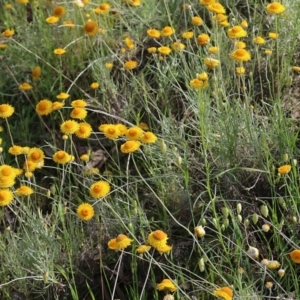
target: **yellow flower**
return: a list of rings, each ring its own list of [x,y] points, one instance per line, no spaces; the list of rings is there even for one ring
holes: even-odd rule
[[[66,26],[64,27],[75,28],[75,24],[71,21],[73,20],[67,20],[63,22],[63,26],[64,25]]]
[[[296,66],[294,66],[293,65],[292,70],[296,72],[300,72],[300,67]]]
[[[90,195],[94,198],[101,198],[107,195],[110,191],[110,184],[105,181],[98,181],[91,185],[90,190]]]
[[[275,40],[276,39],[279,37],[279,34],[275,32],[270,32],[269,35],[270,38]]]
[[[201,72],[203,73],[197,74],[197,79],[204,81],[208,80],[208,74],[205,72]]]
[[[172,50],[168,47],[167,46],[164,46],[160,47],[157,49],[160,54],[164,55],[168,55],[170,54]]]
[[[262,231],[267,232],[269,232],[270,228],[270,225],[268,224],[263,224],[262,227]]]
[[[180,42],[174,42],[172,45],[172,49],[176,51],[180,51],[185,49],[186,46],[182,43]]]
[[[25,82],[20,85],[19,86],[19,90],[24,91],[31,90],[33,88],[29,83]]]
[[[177,289],[177,288],[174,284],[170,279],[164,279],[161,283],[157,284],[157,285],[156,289],[160,291],[167,290],[171,292],[175,292]]]
[[[160,31],[152,28],[153,29],[148,29],[147,31],[147,35],[152,38],[159,38],[161,35]]]
[[[236,69],[236,73],[240,75],[245,74],[245,68],[243,67],[237,67]]]
[[[94,12],[97,14],[101,14],[104,15],[109,13],[111,7],[110,4],[109,4],[105,2],[103,3],[101,3],[95,10],[94,8]]]
[[[66,50],[62,48],[57,48],[54,50],[54,54],[58,55],[62,55],[66,53]]]
[[[23,149],[23,147],[15,145],[11,147],[10,147],[8,151],[11,154],[17,156],[15,155],[19,155],[24,154]],[[1,111],[1,105],[0,107],[0,113]]]
[[[64,106],[64,104],[65,103],[56,101],[52,103],[52,111],[58,110]]]
[[[120,132],[120,135],[125,135],[128,129],[127,128],[124,124],[119,123],[115,125],[118,127],[118,128]]]
[[[190,81],[190,87],[197,89],[200,89],[198,90],[205,88],[207,88],[209,85],[207,80],[205,81],[201,80],[197,78],[196,78]]]
[[[246,48],[246,43],[241,41],[237,41],[236,43],[235,41],[234,47],[237,49],[242,49]]]
[[[71,102],[71,106],[74,108],[85,108],[83,107],[87,106],[87,102],[85,100],[81,99],[76,99],[78,100],[75,100]]]
[[[83,122],[81,123],[79,123],[79,128],[75,133],[76,136],[80,138],[84,139],[88,138],[91,134],[92,132],[92,128],[90,124]]]
[[[79,125],[76,121],[72,120],[68,120],[64,122],[63,122],[60,127],[61,131],[63,132],[61,133],[68,134],[73,134],[77,131],[79,130]]]
[[[43,115],[47,115],[51,113],[52,111],[52,103],[51,101],[47,99],[43,99],[38,102],[36,106],[36,110],[37,114],[41,116]]]
[[[27,159],[36,163],[39,163],[43,161],[45,157],[44,151],[39,148],[33,147],[34,148],[30,148],[27,155]]]
[[[90,159],[90,155],[86,153],[84,155],[83,153],[80,157],[80,161],[81,160],[85,162],[88,162]]]
[[[242,20],[242,22],[240,24],[241,27],[246,28],[248,27],[248,22],[246,20]]]
[[[15,33],[15,31],[11,29],[7,29],[3,32],[2,32],[1,36],[2,34],[2,36],[7,38],[13,36]]]
[[[10,106],[12,105],[6,104],[1,104],[0,107],[0,117],[4,119],[8,118],[8,117],[12,116],[12,115],[14,112],[14,107]]]
[[[231,28],[227,31],[228,36],[233,39],[235,39],[247,36],[247,32],[240,26],[235,26]]]
[[[83,108],[75,107],[77,108],[74,108],[71,112],[70,117],[76,119],[85,119],[87,115],[87,111]]]
[[[198,226],[194,228],[194,231],[197,236],[201,238],[202,238],[206,233],[203,227],[202,226]]]
[[[72,160],[72,156],[66,152],[62,150],[58,151],[53,154],[53,161],[60,164],[65,164],[71,161]]]
[[[97,23],[93,21],[88,21],[83,27],[84,32],[88,35],[91,36],[97,34],[99,30],[99,27]]]
[[[38,80],[40,78],[41,74],[41,68],[40,66],[36,66],[32,71],[32,76],[34,80]]]
[[[273,286],[273,282],[271,281],[269,281],[265,283],[265,287],[270,290],[271,290]]]
[[[49,24],[54,24],[58,22],[59,20],[60,19],[56,16],[51,16],[47,18],[46,17],[46,22]]]
[[[251,59],[251,55],[250,54],[247,50],[243,49],[238,49],[234,51],[233,51],[230,55],[232,59],[233,57],[233,59],[240,62],[247,61]]]
[[[271,262],[270,260],[266,266],[268,269],[277,269],[279,268],[281,264],[277,261],[275,260],[271,260]]]
[[[218,289],[217,288],[214,292],[214,295],[221,298],[225,300],[232,300],[233,296],[233,292],[231,288],[229,287],[223,287]]]
[[[278,172],[280,175],[284,175],[288,174],[291,170],[291,165],[284,165],[278,168]]]
[[[66,8],[65,10],[64,6],[56,6],[53,11],[53,16],[60,18],[62,18],[66,13]]]
[[[16,176],[15,169],[12,167],[8,165],[1,165],[0,168],[0,178],[3,177],[10,177],[15,178]]]
[[[157,136],[155,135],[151,132],[145,132],[141,137],[140,139],[142,143],[155,143],[157,140]]]
[[[136,7],[141,5],[141,0],[127,0],[127,3],[132,6]]]
[[[223,22],[227,22],[228,16],[225,15],[221,13],[220,13],[218,14],[217,14],[213,16],[213,20],[219,24],[220,26]]]
[[[165,245],[161,245],[163,246],[157,248],[157,251],[161,254],[165,253],[168,254],[169,254],[172,249],[172,246],[170,246],[166,244]]]
[[[8,189],[0,189],[0,206],[5,206],[11,203],[12,202],[14,197],[12,192]]]
[[[153,54],[151,53],[156,53],[157,49],[156,47],[150,47],[147,49],[148,53]]]
[[[124,63],[124,68],[128,70],[131,70],[137,67],[138,64],[137,61],[130,60]]]
[[[212,54],[217,54],[219,52],[219,48],[217,47],[209,47],[208,50],[209,53]]]
[[[12,9],[12,5],[7,3],[6,5],[5,3],[5,9]]]
[[[34,193],[33,189],[30,187],[23,185],[19,187],[16,191],[16,195],[19,196],[28,196]]]
[[[113,65],[113,63],[111,62],[107,62],[106,64],[105,62],[105,67],[108,69],[112,69]]]
[[[300,264],[300,250],[294,250],[290,253],[290,257],[294,263]]]
[[[136,251],[138,254],[142,254],[149,251],[151,248],[151,246],[145,245],[141,245],[137,247]]]
[[[151,232],[148,236],[148,243],[153,247],[156,249],[158,249],[166,245],[167,243],[168,238],[167,234],[160,230],[155,230],[157,231]]]
[[[278,2],[274,2],[267,5],[267,9],[266,7],[268,13],[275,14],[280,14],[286,10],[286,7]]]
[[[265,39],[260,36],[258,36],[253,39],[254,43],[259,44],[260,45],[265,43]]]
[[[28,0],[17,0],[18,3],[22,4],[26,4],[30,1]]]
[[[182,38],[186,39],[190,39],[193,38],[194,34],[192,31],[188,31],[181,34]]]
[[[224,14],[226,13],[225,9],[221,4],[216,2],[217,3],[213,3],[207,6],[207,8],[208,10],[218,14],[219,13]]]
[[[129,238],[125,235],[124,234],[120,234],[116,237],[118,238],[113,239],[108,242],[108,247],[112,250],[122,250],[130,246],[133,241],[133,240]]]
[[[198,16],[193,16],[195,17],[192,17],[191,21],[192,25],[196,26],[200,26],[204,23],[203,22],[202,18]]]
[[[92,205],[88,203],[83,203],[79,205],[77,209],[77,214],[80,219],[86,221],[90,220],[94,215],[94,209]]]
[[[138,125],[138,127],[139,127],[143,130],[149,130],[149,126],[145,123],[144,122],[140,122]]]
[[[23,168],[25,172],[33,172],[38,168],[38,164],[37,163],[30,160],[26,160],[23,165]]]
[[[175,29],[169,26],[164,27],[161,31],[161,36],[166,37],[166,36],[170,36],[175,33]]]
[[[208,6],[216,2],[216,0],[200,0],[200,4],[206,6]]]
[[[128,49],[133,49],[135,46],[134,42],[133,41],[133,40],[128,37],[126,37],[125,40],[125,45],[126,45]]]
[[[118,126],[113,124],[107,124],[104,129],[103,132],[106,137],[110,139],[115,139],[119,137],[120,135],[120,131]]]
[[[220,62],[218,62],[220,61],[212,58],[205,58],[204,61],[205,65],[210,69],[212,69],[218,66]]]
[[[197,38],[197,43],[200,45],[204,46],[208,44],[210,40],[210,37],[206,34],[200,34]]]
[[[93,89],[98,89],[99,88],[99,84],[96,82],[94,82],[89,86]]]
[[[142,129],[141,128],[137,126],[132,126],[134,127],[130,127],[127,131],[126,134],[125,134],[128,140],[139,140],[143,133]]]
[[[131,153],[137,151],[140,147],[141,143],[138,141],[131,140],[133,141],[128,141],[121,145],[120,149],[122,153]]]
[[[7,44],[3,43],[0,43],[0,50],[3,50],[7,48]]]

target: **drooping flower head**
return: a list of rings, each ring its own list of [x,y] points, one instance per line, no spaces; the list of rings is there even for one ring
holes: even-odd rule
[[[25,82],[20,85],[19,86],[19,90],[23,91],[27,91],[32,89],[33,88],[29,83]]]
[[[174,292],[178,289],[177,288],[173,282],[169,279],[163,279],[161,283],[157,284],[157,290],[161,291],[166,290],[171,291],[169,292]]]
[[[151,232],[148,236],[148,243],[153,247],[158,250],[166,245],[167,245],[167,243],[168,237],[166,233],[165,233],[161,230],[157,230],[153,232]]]
[[[212,12],[218,14],[225,14],[226,12],[224,6],[217,2],[215,3],[213,3],[207,6],[207,9]]]
[[[147,35],[151,38],[160,38],[161,33],[160,32],[159,30],[152,28],[147,30]]]
[[[84,204],[80,204],[77,209],[77,214],[80,219],[86,221],[90,220],[94,215],[94,209],[92,205],[88,203],[82,203]]]

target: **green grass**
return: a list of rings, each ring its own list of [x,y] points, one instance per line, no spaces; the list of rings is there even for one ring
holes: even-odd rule
[[[0,250],[2,254],[0,269],[0,299],[163,299],[166,294],[173,294],[175,299],[217,299],[213,292],[220,287],[230,286],[234,293],[233,299],[300,299],[298,282],[299,266],[290,259],[290,252],[299,248],[299,168],[297,161],[299,155],[297,85],[300,77],[291,67],[300,65],[298,36],[300,11],[297,1],[283,1],[286,11],[278,16],[266,13],[267,1],[219,1],[226,8],[229,26],[224,28],[213,20],[214,14],[197,1],[144,1],[134,8],[123,1],[107,1],[112,7],[107,15],[98,15],[93,11],[100,3],[91,1],[82,7],[68,1],[63,3],[37,0],[24,5],[13,1],[11,10],[2,4],[0,11],[1,31],[14,28],[15,34],[8,38],[1,36],[0,43],[8,46],[0,51],[0,104],[9,104],[15,108],[14,114],[7,119],[1,118],[1,164],[22,168],[27,155],[13,156],[7,150],[13,145],[41,148],[45,154],[44,166],[36,170],[33,177],[26,177],[25,171],[9,189],[14,193],[13,201],[0,209]],[[143,144],[135,153],[125,154],[119,149],[127,138],[109,139],[97,128],[101,125],[122,123],[128,127],[139,125],[143,121],[158,138],[155,144]],[[72,134],[65,140],[59,126],[71,117],[71,101],[83,98],[88,104],[86,121],[94,130],[89,138],[81,139]],[[243,20],[248,21],[247,36],[240,39],[246,43],[252,60],[238,64],[231,57],[235,41],[227,36],[228,29],[240,24]],[[161,254],[153,248],[142,256],[135,251],[138,246],[147,243],[148,235],[155,230],[165,231],[172,249],[169,254]],[[37,103],[44,98],[57,102],[56,96],[62,92],[70,94],[63,108],[40,117],[35,110]],[[93,198],[88,190],[96,180],[110,183],[110,192],[104,198]],[[130,246],[120,252],[109,249],[108,242],[121,233],[133,240]],[[175,42],[182,42],[187,47],[182,51],[173,51],[167,56],[146,51],[150,47],[171,46]],[[146,36],[149,28],[161,29],[170,25],[176,30],[173,35],[154,40]],[[77,214],[77,207],[83,203],[90,203],[96,214],[88,221],[82,221]],[[66,15],[54,25],[47,24],[46,19],[57,5],[65,6]],[[75,159],[64,165],[55,163],[52,157],[60,149],[72,155]],[[261,263],[262,259],[277,260],[286,273],[281,279],[276,270],[268,269]],[[196,89],[189,85],[202,72],[208,73],[208,88]],[[171,279],[178,289],[174,292],[157,291],[157,284],[167,278]],[[91,37],[84,33],[83,26],[88,20],[97,21],[100,31]],[[17,188],[22,185],[30,186],[35,192],[27,197],[18,197]],[[197,36],[203,33],[210,35],[210,42],[205,46],[197,45]],[[208,69],[203,60],[208,57],[219,60],[220,64],[214,69]],[[33,80],[30,70],[39,65],[43,73],[38,80]],[[128,60],[138,61],[138,67],[127,71],[123,66]],[[194,227],[202,225],[206,233],[201,239],[194,234]],[[192,26],[191,18],[198,15],[204,20],[203,26]],[[285,175],[278,174],[278,167],[291,164],[291,171]],[[256,45],[252,39],[259,35],[266,39],[265,45]],[[34,88],[23,92],[17,87],[26,81]],[[180,36],[186,31],[193,31],[194,37],[187,41]],[[259,249],[259,257],[250,257],[249,246]],[[67,52],[59,57],[52,52],[57,48],[64,48]],[[129,36],[135,44],[129,50],[124,41]],[[235,69],[240,66],[246,67],[245,75],[238,75]],[[90,162],[80,161],[80,155],[90,153]],[[279,32],[279,39],[269,39],[268,32]],[[209,46],[218,46],[218,54],[209,54]],[[86,171],[94,166],[99,174],[89,175]],[[76,25],[72,28],[62,25],[67,19]],[[99,82],[99,89],[90,89],[93,82]],[[264,224],[271,226],[267,233],[262,230]],[[0,169],[0,192],[4,188]],[[266,288],[267,281],[274,283],[271,289]],[[111,70],[104,65],[109,62],[113,63]]]

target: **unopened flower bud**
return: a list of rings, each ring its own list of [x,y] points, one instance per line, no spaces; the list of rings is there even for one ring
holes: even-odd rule
[[[240,222],[242,222],[242,217],[239,213],[239,215],[237,215],[237,220]]]
[[[244,221],[244,225],[247,229],[248,228],[250,223],[249,219],[245,219]]]
[[[255,214],[252,216],[252,220],[255,225],[258,221],[259,216],[256,214]]]
[[[228,218],[224,218],[223,223],[226,228],[229,226],[229,219]]]
[[[259,250],[257,248],[250,246],[249,247],[248,251],[247,249],[247,253],[251,258],[255,259],[258,258],[259,254]]]
[[[229,212],[227,208],[226,207],[222,207],[221,210],[224,217],[227,218],[229,214]]]
[[[47,270],[43,275],[43,279],[45,285],[46,284],[48,283],[49,273]]]
[[[201,238],[202,237],[204,236],[206,232],[205,231],[203,227],[202,226],[198,226],[194,228],[194,231],[197,236]]]
[[[284,277],[285,273],[285,270],[283,269],[279,269],[278,272],[278,274],[281,278]]]
[[[273,286],[273,282],[269,281],[267,282],[266,282],[265,286],[266,288],[271,290]]]
[[[162,141],[161,139],[160,144],[160,149],[162,154],[165,154],[167,150],[167,147],[163,139]]]
[[[287,162],[289,159],[289,157],[287,153],[284,153],[283,156],[283,162]]]
[[[260,210],[262,214],[265,218],[267,218],[269,214],[268,207],[266,205],[262,205],[260,208]]]
[[[175,162],[175,163],[179,168],[181,166],[182,162],[182,158],[179,156],[177,156]]]
[[[267,232],[271,229],[270,228],[269,224],[263,224],[262,226],[262,230],[265,232]]]
[[[202,226],[205,226],[207,223],[205,218],[202,218],[200,222]]]
[[[297,159],[293,159],[293,165],[296,166],[297,164]]]
[[[203,258],[201,258],[198,263],[198,264],[200,271],[200,272],[204,272],[205,268],[205,262]]]
[[[226,228],[224,224],[222,224],[221,227],[221,231],[225,231]]]
[[[237,214],[240,214],[242,210],[242,206],[241,203],[238,203],[237,206]]]
[[[212,220],[212,224],[217,228],[218,227],[218,223],[216,219],[214,217]]]
[[[298,221],[296,216],[293,216],[292,218],[292,222],[295,224],[297,224],[297,220]]]

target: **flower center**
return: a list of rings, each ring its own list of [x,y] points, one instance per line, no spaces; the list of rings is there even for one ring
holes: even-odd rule
[[[245,50],[243,49],[239,49],[237,50],[236,51],[236,55],[241,57],[245,55]]]
[[[241,28],[238,26],[234,26],[232,29],[233,34],[234,33],[237,33],[241,31]]]
[[[124,146],[125,149],[131,149],[133,146],[134,142],[132,141],[127,141]]]

